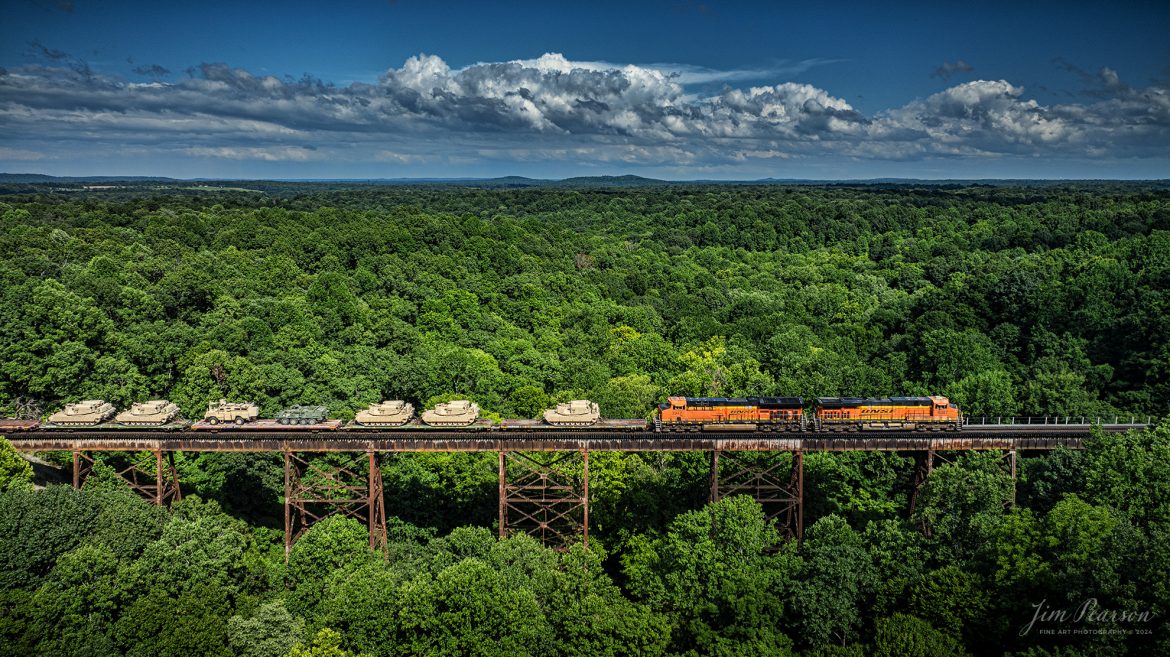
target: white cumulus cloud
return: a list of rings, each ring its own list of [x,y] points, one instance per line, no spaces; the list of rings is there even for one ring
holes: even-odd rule
[[[796,71],[828,60],[809,60],[768,68],[723,71],[673,64],[642,65],[573,61],[555,52],[534,59],[479,63],[454,69],[438,55],[420,54],[386,70],[376,83],[340,86],[310,77],[278,78],[219,63],[195,65],[181,81],[130,82],[116,76],[46,64],[0,69],[0,138],[10,144],[0,151],[0,162],[58,156],[61,148],[96,151],[111,144],[155,148],[191,157],[278,162],[339,160],[411,164],[423,161],[472,161],[481,158],[710,166],[714,164],[832,156],[880,161],[920,158],[1010,157],[1164,157],[1170,149],[1170,88],[1156,84],[1140,90],[1123,83],[1120,73],[1105,67],[1098,76],[1102,92],[1090,102],[1042,105],[1020,86],[1004,80],[974,80],[868,116],[831,91],[782,79],[784,65]],[[700,96],[691,85],[719,80],[723,88]],[[781,78],[745,88],[730,83],[770,76]]]

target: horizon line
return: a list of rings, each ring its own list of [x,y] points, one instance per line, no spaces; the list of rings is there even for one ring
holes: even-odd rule
[[[334,178],[326,177],[199,177],[183,178],[163,175],[113,174],[60,175],[35,172],[0,172],[0,184],[36,181],[12,181],[5,178],[36,177],[66,181],[81,181],[97,179],[107,182],[123,181],[226,182],[302,182],[307,183],[356,182],[486,182],[511,179],[543,183],[554,183],[577,180],[600,180],[619,179],[644,181],[648,183],[853,183],[905,181],[910,182],[966,182],[970,183],[989,182],[1140,182],[1157,183],[1170,182],[1170,178],[1106,177],[987,177],[973,178],[951,177],[915,177],[895,176],[824,178],[765,177],[761,178],[662,178],[623,173],[570,176],[558,178],[539,178],[516,174],[505,174],[497,176],[341,177]]]

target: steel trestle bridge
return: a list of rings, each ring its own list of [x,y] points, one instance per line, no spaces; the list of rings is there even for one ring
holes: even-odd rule
[[[965,423],[961,431],[764,432],[706,431],[683,433],[571,430],[492,431],[426,430],[251,431],[243,429],[165,431],[145,429],[104,429],[40,430],[7,434],[12,445],[21,452],[72,452],[74,486],[80,487],[93,467],[95,452],[151,453],[153,467],[132,465],[118,472],[133,489],[160,506],[182,498],[175,452],[261,452],[282,454],[284,465],[285,553],[314,522],[339,512],[367,523],[373,550],[385,546],[387,535],[380,458],[383,453],[446,452],[496,452],[498,456],[500,538],[523,530],[554,546],[589,538],[589,452],[698,451],[710,453],[710,501],[743,493],[756,499],[785,535],[799,540],[803,532],[803,455],[814,452],[877,451],[911,453],[916,459],[914,494],[938,462],[945,462],[961,451],[1000,452],[1005,470],[1015,481],[1020,453],[1080,448],[1094,430],[1112,433],[1145,429],[1151,425],[1138,418],[981,418],[979,423]],[[315,458],[328,452],[344,456],[327,459]]]

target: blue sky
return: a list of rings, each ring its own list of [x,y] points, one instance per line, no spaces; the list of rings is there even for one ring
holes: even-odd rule
[[[1167,178],[1170,171],[1170,3],[877,3],[742,3],[677,1],[654,3],[427,3],[406,0],[359,3],[106,2],[83,0],[8,1],[0,25],[0,170],[75,175],[110,174],[248,178],[639,174],[669,178],[1039,177]]]

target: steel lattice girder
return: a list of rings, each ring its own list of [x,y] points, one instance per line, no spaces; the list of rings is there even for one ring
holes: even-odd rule
[[[377,455],[373,450],[362,453],[347,453],[341,463],[321,462],[291,451],[284,451],[285,485],[285,545],[286,561],[294,544],[313,524],[338,513],[363,521],[367,524],[371,549],[384,549],[387,542],[387,532],[382,479]]]
[[[500,510],[499,515],[499,531],[501,539],[515,531],[524,531],[540,539],[544,544],[562,547],[574,542],[579,533],[588,544],[588,451],[531,454],[499,451]]]
[[[132,462],[127,467],[116,471],[117,475],[124,480],[132,490],[157,505],[167,505],[180,501],[182,497],[178,474],[174,458],[174,452],[165,452],[153,449],[154,473],[148,472]],[[73,487],[80,489],[92,471],[95,461],[91,453],[75,449],[72,454],[73,458]]]
[[[803,452],[765,452],[741,453],[713,450],[711,454],[710,499],[714,501],[734,495],[748,495],[759,503],[768,519],[776,519],[779,528],[789,538],[801,539],[803,532]]]

